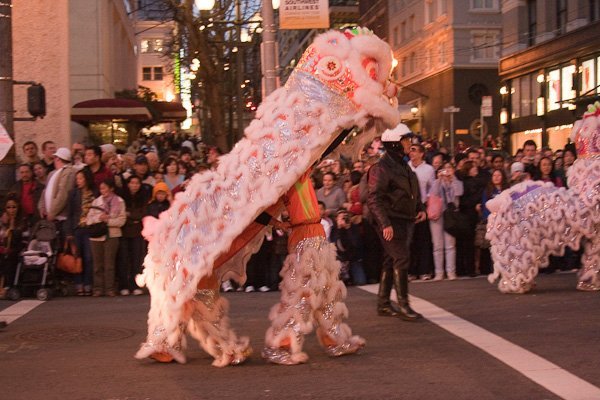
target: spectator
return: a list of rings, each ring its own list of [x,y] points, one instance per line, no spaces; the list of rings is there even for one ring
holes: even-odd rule
[[[24,228],[23,220],[19,208],[19,200],[14,193],[9,193],[5,205],[4,210],[0,219],[0,298],[4,298],[7,290],[14,283],[19,254],[22,248],[22,236]]]
[[[112,179],[113,176],[109,169],[102,163],[102,149],[98,146],[92,146],[85,149],[84,161],[93,176],[94,184],[97,191],[100,184],[108,179]]]
[[[71,191],[69,195],[67,220],[65,224],[65,232],[68,237],[72,237],[82,258],[82,273],[75,277],[75,282],[76,294],[79,296],[88,296],[92,295],[93,274],[93,264],[91,246],[89,233],[86,222],[88,214],[94,200],[98,195],[97,191],[94,184],[92,175],[89,169],[82,169],[77,172],[75,176],[75,186]]]
[[[123,174],[123,179],[128,180],[130,176],[135,175],[139,177],[142,182],[147,184],[151,186],[154,186],[156,182],[154,176],[150,174],[149,167],[147,159],[144,155],[138,155],[135,160],[135,162],[132,171],[129,171]]]
[[[428,222],[425,221],[415,224],[412,240],[411,251],[412,256],[410,269],[412,274],[418,277],[422,280],[429,280],[433,271],[432,246],[431,234]],[[416,175],[418,180],[421,199],[424,208],[427,201],[431,187],[435,179],[435,169],[424,161],[425,151],[424,147],[419,144],[412,144],[410,147],[408,164]]]
[[[82,143],[78,142],[74,142],[71,147],[71,152],[73,157],[75,157],[76,154],[80,154],[83,158],[85,154],[85,147]]]
[[[525,167],[523,163],[519,162],[513,162],[511,166],[510,173],[511,173],[510,178],[510,186],[513,186],[521,182],[530,178],[528,174],[525,171]]]
[[[149,152],[145,155],[147,159],[148,163],[149,171],[152,173],[158,171],[160,166],[160,160],[157,153],[153,151]]]
[[[444,230],[444,221],[443,212],[447,207],[448,204],[452,203],[457,207],[459,207],[460,198],[463,194],[463,183],[455,175],[454,168],[451,163],[446,163],[439,172],[437,178],[434,182],[430,191],[430,196],[436,196],[442,199],[442,205],[441,214],[438,219],[430,219],[429,223],[432,237],[435,272],[434,280],[440,280],[444,279],[444,271],[445,269],[447,279],[452,280],[456,279],[456,239]]]
[[[267,284],[272,291],[277,291],[280,280],[280,272],[283,266],[286,257],[288,253],[287,247],[288,237],[286,231],[279,229],[273,229],[273,238],[272,251],[270,259],[270,264],[269,273],[267,279]]]
[[[222,154],[221,150],[217,147],[216,146],[212,146],[208,148],[208,150],[206,160],[207,164],[209,165],[211,169],[215,169],[217,167],[219,158]]]
[[[459,208],[461,213],[461,217],[465,219],[466,223],[469,227],[468,232],[456,237],[457,257],[457,274],[461,275],[476,276],[478,269],[476,262],[474,241],[475,233],[475,228],[479,218],[477,213],[476,206],[480,203],[482,194],[486,183],[478,179],[479,173],[477,166],[471,161],[466,161],[457,175],[462,181],[464,190],[460,200]]]
[[[56,144],[52,141],[45,141],[42,145],[42,157],[41,161],[44,165],[49,173],[53,171],[55,167],[54,164],[54,155],[57,149]]]
[[[358,172],[362,175],[364,172],[364,162],[360,160],[358,160],[353,163],[353,171],[357,171]]]
[[[159,182],[153,187],[152,194],[152,198],[146,210],[146,215],[151,216],[158,218],[160,214],[168,209],[170,205],[171,195],[167,185],[163,182]]]
[[[93,288],[93,296],[96,297],[106,295],[113,298],[116,295],[114,283],[115,283],[115,262],[121,234],[121,227],[126,223],[126,214],[124,200],[114,193],[115,187],[114,180],[108,179],[103,182],[99,185],[100,196],[94,200],[86,219],[86,225],[92,225],[98,223],[106,223],[108,227],[108,231],[106,235],[99,237],[90,238],[94,269]]]
[[[48,183],[42,195],[38,206],[41,217],[51,221],[58,221],[58,229],[64,233],[63,224],[67,217],[68,208],[67,205],[69,192],[73,188],[75,175],[75,171],[70,164],[71,160],[71,154],[69,149],[61,147],[54,154],[54,164],[55,170],[52,171],[48,177]]]
[[[146,209],[151,197],[152,189],[147,185],[143,184],[138,176],[132,175],[126,182],[122,192],[122,199],[124,200],[126,209],[126,221],[121,230],[122,234],[119,240],[119,257],[120,261],[117,267],[117,272],[121,295],[124,296],[131,294],[140,295],[144,293],[137,285],[135,281],[135,276],[141,272],[143,260],[146,252],[146,245],[144,239],[141,234],[142,228],[142,219],[146,214]]]
[[[480,212],[481,216],[480,223],[486,226],[490,213],[486,206],[486,202],[492,199],[501,193],[501,192],[509,187],[508,178],[502,169],[497,169],[492,172],[491,179],[484,191],[482,197],[481,202],[477,207],[478,212]],[[492,261],[489,248],[481,248],[480,251],[480,261],[479,259],[480,271],[483,274],[488,274],[492,272]]]
[[[33,175],[35,180],[39,183],[44,186],[47,184],[48,172],[46,166],[40,161],[33,163]]]
[[[23,152],[23,158],[22,162],[24,163],[33,164],[40,161],[38,153],[38,147],[36,143],[32,141],[28,141],[23,144],[22,148]]]
[[[504,170],[504,162],[505,160],[503,156],[499,154],[496,154],[492,156],[491,163],[491,167],[492,171],[495,170]]]
[[[441,169],[444,164],[444,159],[445,161],[444,154],[442,153],[436,153],[432,156],[431,161],[431,165],[436,173]]]
[[[350,212],[352,216],[352,222],[359,225],[362,221],[363,208],[360,196],[360,184],[362,175],[359,171],[355,170],[350,173],[350,180],[351,186],[348,192],[348,199],[347,208]]]
[[[537,144],[532,139],[525,141],[523,148],[523,156],[521,160],[524,166],[524,171],[531,177],[535,177],[537,165],[536,162]]]
[[[363,257],[362,240],[359,226],[351,223],[351,217],[349,212],[345,210],[339,210],[336,216],[336,227],[333,231],[331,241],[335,243],[337,251],[338,258],[342,264],[342,270],[348,271],[351,282],[356,285],[364,285],[367,281],[365,273],[362,265]],[[344,280],[344,275],[340,278]]]
[[[33,178],[32,168],[30,164],[21,164],[18,170],[20,178],[13,186],[10,191],[14,193],[21,207],[21,214],[26,221],[28,226],[32,226],[36,221],[40,219],[40,215],[37,207],[44,189],[44,185],[41,184]]]
[[[317,191],[317,199],[325,204],[327,216],[331,218],[335,216],[336,212],[346,203],[346,196],[342,189],[341,189],[335,185],[336,176],[331,172],[329,172],[323,175],[323,187]]]
[[[185,175],[179,174],[179,164],[176,158],[170,156],[162,165],[163,178],[169,189],[171,191],[176,187],[182,184],[185,179]]]
[[[551,158],[546,157],[542,157],[538,165],[535,178],[537,180],[541,180],[545,182],[551,182],[557,187],[563,187],[564,185],[562,177],[556,175],[554,169],[554,165]]]
[[[321,220],[320,222],[324,229],[327,241],[331,241],[331,234],[333,227],[333,222],[329,217],[327,214],[326,209],[325,203],[321,202],[323,201],[318,201],[319,210],[320,212]],[[285,219],[282,221],[286,222]]]

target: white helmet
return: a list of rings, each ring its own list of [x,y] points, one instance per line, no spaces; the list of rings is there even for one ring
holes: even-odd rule
[[[413,132],[404,124],[400,122],[396,127],[392,129],[388,129],[382,133],[381,142],[398,142],[402,139],[406,137],[407,138],[411,138],[415,136]]]

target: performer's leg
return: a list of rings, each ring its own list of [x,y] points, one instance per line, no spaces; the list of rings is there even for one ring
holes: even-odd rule
[[[197,294],[192,301],[191,320],[188,327],[190,333],[199,343],[201,347],[215,359],[212,365],[218,367],[223,367],[229,365],[236,365],[245,361],[252,351],[249,345],[249,337],[238,337],[230,327],[228,314],[229,304],[227,300],[219,295],[219,287],[218,282],[200,282]]]
[[[348,311],[344,301],[346,294],[346,288],[344,284],[339,278],[340,263],[336,260],[335,247],[327,243],[322,243],[322,249],[314,262],[315,275],[321,275],[323,279],[310,279],[313,290],[319,302],[318,306],[313,312],[314,318],[317,325],[317,338],[329,356],[338,356],[355,353],[365,345],[365,341],[362,337],[352,334],[350,327],[342,320],[348,316]]]
[[[265,340],[265,347],[262,352],[262,357],[269,362],[286,365],[292,365],[306,362],[309,356],[302,351],[304,335],[311,332],[313,324],[312,315],[314,296],[309,286],[310,280],[318,278],[312,276],[312,269],[304,254],[298,255],[292,252],[285,260],[280,274],[282,281],[280,285],[281,295],[280,302],[272,307],[269,317],[272,322],[271,327],[267,330]]]

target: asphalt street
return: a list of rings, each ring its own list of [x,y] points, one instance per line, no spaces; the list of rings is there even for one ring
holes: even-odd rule
[[[109,399],[113,400],[170,399],[260,399],[264,398],[373,399],[555,399],[562,397],[470,342],[473,338],[455,336],[443,327],[445,321],[463,320],[551,363],[600,392],[600,294],[575,291],[575,273],[540,275],[536,291],[525,295],[503,295],[484,278],[410,284],[414,305],[430,303],[447,312],[415,323],[375,315],[375,286],[348,288],[349,323],[354,332],[366,338],[367,346],[360,354],[329,359],[321,350],[313,334],[308,337],[304,348],[311,358],[306,365],[284,366],[266,364],[259,356],[268,322],[269,307],[277,301],[279,293],[227,293],[233,326],[239,334],[250,336],[255,353],[244,365],[220,369],[210,366],[212,359],[189,339],[186,365],[160,364],[148,360],[140,361],[132,357],[145,336],[149,297],[86,298],[60,297],[40,304],[32,298],[21,302],[0,301],[0,319],[10,318],[12,322],[0,334],[0,399]],[[584,398],[576,387],[569,387],[565,398]],[[34,308],[13,321],[15,310],[28,307]],[[563,375],[557,374],[554,382],[560,386]]]

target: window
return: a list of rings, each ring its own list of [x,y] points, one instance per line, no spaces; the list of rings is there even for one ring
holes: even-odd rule
[[[432,69],[433,65],[433,50],[430,48],[429,47],[426,51],[425,64],[425,70],[429,70]]]
[[[398,31],[398,27],[395,27],[393,31],[393,42],[394,46],[397,46],[399,44],[398,40],[398,36],[399,32]]]
[[[590,22],[592,22],[600,20],[600,0],[589,0],[589,8]]]
[[[547,104],[547,110],[550,111],[559,109],[560,107],[559,100],[560,102],[560,88],[561,84],[560,79],[561,72],[559,68],[548,72],[547,86],[548,90],[547,91],[548,95]]]
[[[163,44],[163,39],[145,39],[141,41],[141,53],[159,53],[163,52],[164,49]]]
[[[439,64],[442,65],[446,63],[445,47],[445,43],[444,42],[440,42],[438,46],[438,56]]]
[[[154,79],[155,81],[159,81],[163,80],[163,67],[154,67]]]
[[[496,60],[498,57],[498,51],[497,34],[496,32],[482,31],[472,32],[472,51],[473,49],[472,58],[474,60]]]
[[[152,68],[150,67],[143,67],[142,71],[143,79],[144,81],[148,81],[152,80]]]
[[[497,0],[471,0],[471,9],[474,10],[493,10],[497,9]]]
[[[412,74],[416,71],[416,55],[413,51],[410,55],[409,60],[409,73]]]
[[[163,67],[162,66],[160,67],[143,67],[142,70],[142,79],[145,81],[149,81],[153,80],[156,81],[160,81],[164,79]]]
[[[561,71],[562,75],[561,80],[562,85],[561,96],[561,100],[565,101],[566,100],[570,100],[575,98],[575,92],[573,89],[573,74],[575,73],[576,69],[575,65],[568,65],[570,66],[563,67]],[[562,103],[562,107],[565,108],[572,106],[570,103]]]
[[[530,0],[527,2],[528,18],[528,32],[527,41],[529,46],[534,46],[537,33],[537,0]]]
[[[527,116],[532,114],[533,106],[533,100],[531,94],[532,75],[529,75],[521,77],[520,82],[520,96],[521,116]]]
[[[401,24],[400,33],[400,41],[403,42],[405,41],[407,37],[406,34],[406,23],[404,20]]]
[[[413,15],[409,16],[407,32],[409,36],[413,36],[413,35],[415,32],[415,16]]]
[[[556,26],[558,34],[563,34],[566,32],[567,18],[567,0],[557,0],[556,5]]]
[[[435,20],[435,13],[434,4],[433,0],[426,0],[425,3],[425,23],[428,24],[433,23]]]
[[[511,99],[511,119],[513,119],[521,117],[521,110],[520,103],[521,105],[520,96],[521,92],[520,91],[520,82],[522,78],[514,78],[511,83],[510,95]]]
[[[402,60],[402,77],[404,77],[407,75],[408,69],[408,62],[407,57],[403,57]]]

